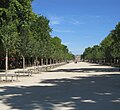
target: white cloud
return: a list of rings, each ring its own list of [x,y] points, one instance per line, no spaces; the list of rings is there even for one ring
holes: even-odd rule
[[[64,17],[59,17],[50,15],[49,17],[50,23],[50,25],[56,25],[61,24],[61,23],[64,19]]]
[[[50,25],[55,25],[60,24],[60,22],[56,20],[51,20],[50,23]]]
[[[87,18],[92,19],[98,19],[102,17],[99,15],[87,15],[81,16],[77,16],[73,15],[75,16],[68,16],[70,17],[66,16],[62,17],[64,16],[58,16],[50,14],[48,14],[48,18],[50,21],[50,25],[58,25],[62,23],[63,24],[64,23],[76,25],[81,25],[86,23],[86,19],[89,19]]]
[[[76,16],[78,17],[71,17],[73,18],[69,19],[69,23],[76,25],[79,25],[86,24],[87,21],[85,20],[88,19],[86,20],[91,19],[98,19],[102,17],[98,15],[86,15],[84,16],[78,16],[80,17]]]
[[[65,16],[63,21],[65,24],[74,25],[79,25],[84,24],[86,23],[82,21],[84,20],[82,19],[78,16]]]

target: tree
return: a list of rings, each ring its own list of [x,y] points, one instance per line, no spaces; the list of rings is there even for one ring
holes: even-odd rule
[[[51,47],[52,51],[51,49],[52,55],[52,57],[55,61],[56,63],[56,59],[57,61],[60,57],[61,51],[60,53],[61,49],[61,39],[57,37],[53,37],[55,38],[51,38]]]
[[[93,48],[89,47],[87,48],[86,48],[83,54],[85,60],[91,60],[92,58],[92,53],[91,55],[92,51],[92,49]]]
[[[34,0],[1,0],[0,3],[0,46],[4,48],[3,51],[4,52],[5,50],[6,54],[6,70],[7,72],[8,64],[8,59],[7,61],[8,51],[10,55],[11,55],[19,57],[22,56],[23,60],[23,68],[25,68],[25,58],[33,57],[37,59],[38,58],[52,58],[58,60],[62,59],[70,58],[71,54],[68,49],[67,46],[61,44],[61,39],[57,37],[52,38],[50,34],[50,33],[52,30],[49,25],[49,21],[46,17],[38,15],[32,12],[31,3]],[[5,55],[1,52],[0,54],[1,54]]]
[[[112,38],[112,34],[110,33],[100,44],[103,51],[104,56],[107,62],[112,62],[110,60],[112,59],[111,52],[111,46],[114,40]]]
[[[92,60],[100,59],[104,59],[104,62],[111,63],[113,63],[113,59],[115,64],[116,60],[115,62],[116,58],[118,63],[119,62],[120,56],[120,21],[116,26],[114,30],[112,30],[108,36],[102,41],[101,42],[98,46],[95,46],[86,48],[82,56],[84,59],[94,59]]]
[[[112,45],[112,48],[111,53],[113,57],[114,58],[120,58],[120,41],[115,43]]]
[[[111,47],[111,54],[114,59],[114,63],[120,63],[120,21],[116,26],[114,30],[111,31],[111,35],[113,40]]]
[[[6,73],[7,75],[8,67],[8,53],[10,49],[14,49],[15,45],[14,47],[16,41],[17,35],[17,27],[16,29],[17,19],[16,21],[17,16],[15,12],[14,1],[9,1],[9,2],[5,0],[6,1],[2,1],[0,4],[2,4],[4,3],[3,7],[2,5],[0,5],[1,6],[0,11],[0,25],[1,23],[0,30],[0,36],[4,49],[6,53]],[[6,77],[7,79],[7,76]]]
[[[31,4],[31,0],[18,0],[18,5],[16,7],[16,11],[18,18],[19,24],[17,25],[17,29],[19,37],[17,41],[16,48],[18,53],[22,56],[23,60],[23,69],[25,69],[25,57],[29,56],[32,50],[32,31],[30,29],[31,23],[34,19],[34,15],[32,11]]]
[[[49,26],[49,21],[46,17],[42,16],[35,15],[35,20],[36,21],[32,22],[31,28],[33,32],[34,42],[33,48],[32,51],[33,56],[37,58],[36,59],[35,58],[36,62],[38,57],[43,59],[44,58],[50,57],[49,56],[50,50],[49,52],[50,42],[49,44],[50,40],[50,36],[51,28]]]

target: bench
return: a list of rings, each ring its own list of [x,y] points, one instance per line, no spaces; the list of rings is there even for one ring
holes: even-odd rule
[[[32,74],[36,74],[40,72],[40,70],[36,68],[37,69],[28,69],[28,72],[29,70]]]
[[[6,81],[11,80],[13,83],[14,80],[18,80],[18,75],[14,74],[0,74],[0,81]],[[3,78],[5,79],[2,79]]]
[[[49,71],[47,70],[51,69],[51,65],[44,65],[42,66],[41,67],[41,71]]]
[[[32,72],[30,71],[25,71],[27,70],[23,71],[15,71],[15,75],[22,76],[32,76]]]

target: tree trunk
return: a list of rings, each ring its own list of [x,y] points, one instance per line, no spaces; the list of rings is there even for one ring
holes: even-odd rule
[[[7,79],[8,67],[8,49],[6,49],[6,68],[5,66],[6,72],[6,81]]]
[[[106,63],[106,59],[104,57],[104,65]]]
[[[53,64],[55,64],[55,59],[53,59]]]
[[[116,64],[116,58],[114,58],[114,64]]]
[[[37,57],[35,57],[34,64],[34,74],[37,66],[38,66],[37,63]]]
[[[43,64],[43,59],[41,59],[41,67]]]
[[[23,60],[23,71],[25,71],[25,58],[26,57],[22,56]]]
[[[46,65],[48,65],[48,59],[46,59]]]
[[[35,61],[35,66],[38,66],[38,59],[37,61],[38,58],[36,56]]]
[[[117,65],[119,63],[119,59],[117,59],[116,63],[117,61]]]

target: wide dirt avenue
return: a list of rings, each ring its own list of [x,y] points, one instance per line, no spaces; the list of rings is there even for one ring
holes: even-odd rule
[[[95,64],[88,63],[82,62],[78,62],[77,64],[73,63],[71,63],[58,67],[47,72],[43,72],[39,74],[34,74],[30,77],[21,77],[20,76],[19,81],[3,83],[1,81],[0,86],[0,110],[120,110],[120,73],[117,68]]]

